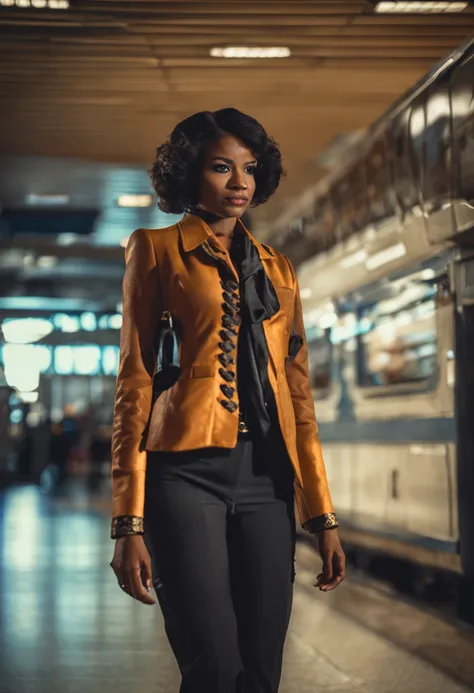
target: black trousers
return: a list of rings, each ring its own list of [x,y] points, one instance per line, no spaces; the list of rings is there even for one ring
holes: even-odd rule
[[[280,444],[274,443],[260,446],[248,440],[240,440],[234,450],[210,449],[180,453],[148,453],[145,511],[145,539],[152,557],[154,585],[164,618],[166,632],[182,675],[180,693],[277,693],[280,682],[283,648],[290,617],[294,574],[295,523],[293,497],[293,476],[290,463]]]

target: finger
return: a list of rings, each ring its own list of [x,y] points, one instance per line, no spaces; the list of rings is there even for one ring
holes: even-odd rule
[[[128,579],[126,573],[121,573],[123,574],[118,574],[117,577],[118,584],[121,590],[130,596],[133,597],[133,595],[131,591]]]
[[[143,586],[149,591],[152,586],[152,578],[151,561],[144,559],[142,563],[141,572],[141,578]]]
[[[149,604],[150,605],[156,602],[148,592],[146,588],[143,584],[141,574],[141,567],[132,572],[132,587],[133,597],[137,600],[145,604]]]
[[[329,584],[325,585],[320,588],[321,590],[326,592],[334,590],[339,584],[341,584],[344,578],[343,576],[336,576]]]
[[[343,553],[338,553],[335,560],[336,572],[337,575],[342,576],[343,580],[345,578],[346,570],[346,561],[345,554]]]
[[[114,561],[113,561],[109,564],[110,566],[117,578],[118,580],[119,578],[119,565]]]
[[[138,569],[138,568],[134,569],[130,569],[128,572],[126,584],[129,590],[130,594],[134,599],[137,599],[135,587],[135,574]]]
[[[344,580],[345,576],[345,570],[346,566],[345,561],[345,557],[344,553],[339,553],[334,556],[333,561],[334,570],[333,573],[333,578],[328,584],[323,587],[324,591],[330,591],[334,589]]]
[[[324,578],[323,573],[321,573],[316,577],[316,581],[314,584],[315,587],[319,587],[322,583],[323,585]]]
[[[329,552],[324,555],[323,560],[323,569],[324,581],[326,584],[331,582],[333,578],[333,552]]]
[[[153,583],[151,572],[151,566],[144,564],[141,570],[141,578],[142,584],[152,601],[146,603],[151,603],[153,604],[157,602],[150,593]]]

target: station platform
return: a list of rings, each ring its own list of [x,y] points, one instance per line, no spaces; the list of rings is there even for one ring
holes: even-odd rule
[[[120,592],[109,564],[113,547],[109,535],[108,502],[106,494],[91,494],[80,484],[73,491],[52,499],[35,487],[17,487],[2,493],[0,500],[0,693],[177,693],[179,676],[163,630],[161,615],[157,607],[145,607]],[[351,572],[342,587],[327,595],[311,587],[320,564],[311,544],[298,542],[297,571],[292,619],[286,650],[281,693],[395,693],[460,693],[474,689],[474,632],[465,625],[441,618],[438,614],[412,604],[367,577]]]

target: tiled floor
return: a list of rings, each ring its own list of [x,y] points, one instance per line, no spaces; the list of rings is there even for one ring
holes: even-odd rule
[[[177,693],[178,674],[166,641],[158,609],[138,604],[119,591],[109,565],[113,543],[108,539],[108,507],[103,497],[91,497],[79,486],[72,495],[51,502],[34,488],[19,488],[8,491],[0,501],[0,693]],[[318,571],[318,562],[310,547],[303,543],[298,550],[298,575],[291,629],[287,644],[281,693],[395,693],[462,693],[474,682],[473,650],[474,638],[470,632],[449,624],[363,582],[349,579],[334,594],[324,595],[311,587],[313,575]]]

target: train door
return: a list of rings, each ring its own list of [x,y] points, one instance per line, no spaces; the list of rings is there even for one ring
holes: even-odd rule
[[[454,265],[454,285],[456,293],[455,326],[455,347],[456,369],[455,403],[457,438],[458,486],[458,508],[461,561],[463,572],[470,580],[474,578],[474,253],[471,249],[469,255],[460,258]]]

